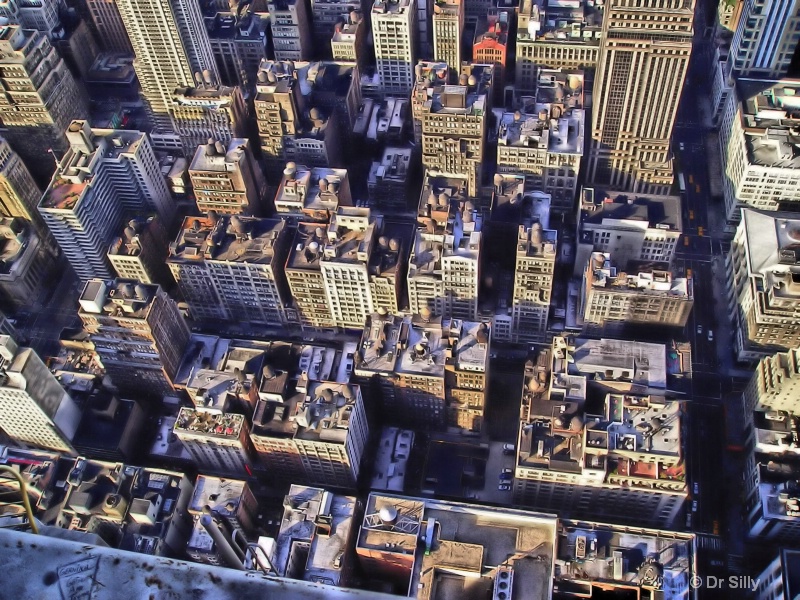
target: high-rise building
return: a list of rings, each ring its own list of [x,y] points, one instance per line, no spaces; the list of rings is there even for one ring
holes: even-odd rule
[[[516,37],[516,68],[515,89],[531,93],[536,87],[539,68],[593,71],[598,63],[604,5],[585,0],[570,4],[550,3],[546,6],[535,0],[521,0]]]
[[[4,433],[18,442],[71,455],[76,454],[70,442],[77,431],[80,420],[80,409],[32,348],[19,348],[12,338],[5,336],[0,336],[0,388],[0,419]]]
[[[330,39],[331,52],[333,60],[354,62],[361,67],[367,62],[367,52],[368,24],[361,10],[357,8],[339,19],[334,26],[334,32]]]
[[[250,150],[249,140],[244,138],[234,138],[226,145],[222,142],[210,142],[198,146],[188,170],[196,203],[200,212],[207,214],[212,210],[219,214],[243,214],[261,216],[265,211],[266,184],[259,166]]]
[[[494,95],[493,104],[500,107],[504,106],[504,100],[506,80],[506,65],[509,42],[508,34],[514,12],[507,10],[491,9],[477,21],[472,48],[472,62],[478,64],[488,64],[493,66],[493,77]]]
[[[465,8],[463,0],[437,0],[433,6],[432,24],[433,44],[433,61],[442,62],[447,64],[453,76],[461,70],[461,58],[462,36],[465,18]]]
[[[340,488],[354,488],[362,468],[362,461],[369,432],[361,391],[358,385],[326,381],[310,383],[298,388],[298,393],[284,402],[279,402],[263,413],[256,412],[257,444],[261,461],[275,476],[286,479],[299,478],[312,485],[322,485]]]
[[[266,162],[268,172],[276,182],[287,161],[322,167],[340,166],[342,162],[340,132],[348,132],[356,117],[360,100],[356,65],[333,63],[285,62],[264,60],[259,69],[255,100],[255,110],[262,155]]]
[[[288,161],[285,167],[274,202],[277,214],[293,223],[298,220],[310,222],[328,223],[330,219],[336,212],[339,206],[353,206],[347,169],[311,168]]]
[[[3,0],[0,4],[0,16],[7,19],[6,24],[18,25],[27,30],[35,30],[45,34],[52,39],[55,32],[60,23],[59,18],[59,3],[54,0]]]
[[[246,132],[247,108],[241,88],[222,86],[212,83],[203,83],[193,87],[176,89],[170,107],[174,130],[181,140],[184,156],[192,157],[196,149],[210,138],[221,141],[226,146],[234,139],[243,137]]]
[[[621,269],[626,269],[629,261],[661,262],[671,264],[682,234],[682,218],[681,199],[677,196],[660,196],[637,194],[627,194],[615,191],[583,187],[581,191],[578,213],[576,260],[573,277],[581,278],[593,251],[608,253],[611,260]]]
[[[466,197],[467,179],[428,171],[425,175],[419,205],[418,220],[420,227],[416,233],[409,260],[408,279],[409,305],[412,314],[421,314],[425,308],[435,315],[477,321],[481,264],[480,263],[483,216]]]
[[[670,527],[680,514],[687,497],[682,440],[683,413],[680,402],[664,398],[667,387],[667,351],[663,345],[611,340],[573,340],[557,336],[538,366],[529,361],[525,368],[521,418],[514,483],[514,503],[542,510],[558,510],[563,517],[585,519],[600,518],[644,526]],[[594,410],[590,393],[601,400]]]
[[[353,329],[361,329],[368,315],[375,310],[370,286],[369,267],[373,252],[378,240],[376,233],[381,224],[381,217],[371,217],[370,208],[340,207],[332,218],[326,229],[326,240],[319,250],[322,254],[320,266],[333,322],[338,327]]]
[[[416,64],[418,31],[417,26],[417,0],[400,0],[396,2],[387,0],[376,0],[372,6],[371,17],[374,49],[381,88],[384,94],[406,96],[410,92],[414,84],[414,65]]]
[[[798,47],[798,39],[796,33],[800,27],[800,3],[796,0],[779,0],[775,2],[760,0],[750,0],[746,2],[734,3],[743,5],[731,46],[731,60],[734,73],[740,77],[753,77],[777,79],[787,75]]]
[[[143,284],[136,281],[117,279],[109,283],[97,279],[87,282],[81,295],[79,315],[111,380],[121,391],[131,394],[146,394],[158,399],[173,392],[173,384],[189,340],[189,330],[175,302],[157,285]]]
[[[549,229],[549,201],[543,194],[535,192],[513,201],[513,214],[517,214],[516,253],[513,290],[510,309],[512,318],[511,331],[511,341],[519,343],[541,341],[546,338],[557,254],[558,231]],[[520,184],[496,174],[495,179],[495,203],[493,207],[492,222],[496,223],[495,213],[504,206],[498,202],[514,194]]]
[[[255,453],[249,437],[249,429],[248,421],[243,415],[183,407],[179,412],[173,431],[189,453],[197,467],[207,472],[245,477],[252,473],[252,465],[255,459]]]
[[[388,210],[404,212],[408,209],[408,194],[409,172],[411,166],[412,148],[387,146],[380,161],[372,161],[367,181],[370,201],[380,210]]]
[[[467,193],[471,199],[479,198],[483,174],[484,153],[486,145],[487,122],[491,108],[492,80],[493,67],[489,65],[463,65],[458,85],[447,85],[447,70],[436,69],[441,63],[420,63],[415,70],[416,78],[412,98],[412,110],[415,121],[415,134],[418,130],[421,135],[422,163],[424,168],[467,178]]]
[[[763,357],[759,362],[742,397],[745,421],[746,450],[743,480],[744,507],[746,511],[745,524],[751,537],[780,544],[789,543],[800,533],[800,489],[796,461],[800,448],[796,424],[800,409],[798,386],[800,379],[800,351],[795,349]]]
[[[239,86],[250,91],[254,88],[259,65],[266,55],[266,23],[259,17],[249,12],[244,14],[249,5],[239,14],[228,12],[217,12],[214,19],[205,18],[210,44],[215,57],[220,76],[220,83],[227,86]]]
[[[291,299],[283,273],[290,237],[284,221],[241,216],[223,216],[212,214],[207,217],[186,217],[176,240],[171,246],[167,263],[191,311],[194,318],[279,325],[286,321],[285,309]]]
[[[583,107],[583,78],[581,73],[563,73],[559,71],[541,71],[536,98],[523,97],[525,103],[520,111],[503,113],[500,119],[497,140],[497,170],[501,173],[523,173],[526,177],[526,184],[529,190],[539,190],[551,196],[554,209],[572,212],[577,188],[577,183],[583,157],[585,133],[585,111]]]
[[[17,217],[2,217],[0,221],[0,295],[9,305],[19,309],[28,309],[37,303],[55,265],[54,257],[50,249],[38,236],[28,221]]]
[[[740,215],[740,207],[747,206],[762,210],[797,210],[800,205],[797,189],[800,184],[800,158],[795,155],[797,148],[795,132],[800,123],[797,98],[800,93],[800,80],[775,81],[738,79],[723,108],[719,130],[720,149],[724,174],[722,178],[726,216],[729,223],[735,224]]]
[[[800,552],[786,548],[781,548],[769,565],[752,580],[753,584],[756,588],[753,597],[757,600],[783,600],[797,596],[800,591],[793,575],[800,560]],[[728,4],[723,2],[720,6]]]
[[[308,4],[303,0],[267,0],[267,5],[270,17],[270,24],[276,60],[281,61],[293,61],[310,60],[313,52],[311,30],[311,19],[308,13]]]
[[[134,67],[155,129],[155,138],[165,145],[174,145],[176,140],[170,133],[174,130],[170,115],[175,89],[191,87],[195,84],[194,74],[207,72],[212,81],[219,81],[216,65],[198,0],[118,0],[117,5],[135,55]]]
[[[104,51],[133,55],[134,51],[129,38],[117,2],[113,0],[86,0],[86,5],[99,41]]]
[[[44,34],[14,25],[5,25],[0,28],[0,84],[6,91],[0,99],[0,123],[5,139],[20,156],[40,183],[44,183],[53,172],[53,163],[43,155],[49,148],[60,155],[68,146],[64,133],[72,119],[88,117],[88,109],[84,94],[67,68],[66,64]]]
[[[321,267],[322,249],[327,242],[325,224],[317,223],[299,223],[289,253],[285,269],[285,273],[291,292],[293,313],[296,314],[297,321],[305,328],[320,329],[333,329],[334,324]]]
[[[361,10],[361,0],[312,0],[311,5],[311,12],[313,16],[313,30],[314,44],[317,55],[327,55],[331,42],[336,30],[337,25],[344,21],[346,22],[352,12]]]
[[[402,318],[391,314],[372,314],[366,322],[356,357],[354,374],[366,383],[372,380],[381,398],[370,398],[381,404],[382,414],[388,423],[427,429],[441,430],[450,427],[479,433],[482,429],[489,373],[490,326],[485,323],[433,317],[425,311],[422,315]]]
[[[399,222],[383,219],[382,227],[377,233],[377,243],[373,248],[369,266],[369,281],[372,303],[376,311],[386,310],[388,314],[398,314],[405,303],[406,276],[408,265],[408,257],[414,233],[412,225],[405,222]]]
[[[109,247],[107,256],[118,278],[125,279],[130,279],[149,284],[171,285],[172,279],[168,269],[165,264],[168,253],[168,245],[167,234],[160,219],[156,216],[146,216],[131,219],[124,228],[121,235],[115,238]]]
[[[728,283],[728,309],[734,325],[734,349],[740,361],[754,361],[765,355],[800,346],[800,250],[797,245],[800,235],[800,221],[795,213],[763,212],[742,208],[742,216],[726,260]]]
[[[666,263],[638,263],[629,261],[624,271],[615,266],[608,253],[594,252],[585,267],[578,299],[576,323],[582,326],[585,335],[621,335],[627,326],[635,326],[684,328],[694,303],[693,280],[682,277],[674,277]]]
[[[86,280],[95,277],[109,279],[113,276],[107,255],[108,247],[122,225],[125,214],[139,214],[143,212],[156,212],[166,226],[172,220],[174,205],[147,135],[137,131],[126,130],[92,129],[86,121],[74,121],[67,130],[70,148],[61,160],[57,171],[39,204],[39,211],[57,242],[80,278]]]
[[[0,138],[0,215],[7,217],[20,217],[31,222],[40,239],[49,245],[53,244],[51,234],[37,208],[42,195],[41,190],[20,158],[3,138]]]
[[[681,0],[646,0],[642,3],[631,3],[626,0],[611,0],[606,5],[593,97],[592,132],[586,181],[627,191],[650,193],[667,193],[673,182],[670,145],[680,96],[683,89],[692,48],[694,3]]]

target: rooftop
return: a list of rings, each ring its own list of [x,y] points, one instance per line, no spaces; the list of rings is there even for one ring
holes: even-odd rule
[[[357,549],[379,549],[385,555],[393,554],[411,556],[413,563],[409,588],[421,600],[449,600],[459,598],[467,600],[490,597],[495,593],[508,589],[508,596],[543,600],[550,597],[557,526],[555,517],[505,508],[501,509],[372,493],[368,498]]]
[[[348,206],[352,204],[347,169],[311,168],[290,161],[286,166],[275,199],[275,206],[278,213],[301,215],[312,220],[327,221],[329,216],[334,213],[340,205]]]
[[[750,162],[765,167],[796,169],[800,168],[800,134],[797,129],[800,124],[800,80],[790,80],[767,82],[759,80],[739,79],[736,88],[740,104],[742,124]]]
[[[475,30],[475,35],[472,47],[476,48],[483,44],[490,45],[498,44],[506,47],[508,43],[509,19],[510,12],[499,9],[490,9],[488,16],[479,20]]]
[[[289,418],[294,421],[296,427],[295,438],[325,442],[345,444],[352,414],[355,409],[360,393],[359,387],[355,385],[327,382],[314,382],[308,386],[308,391],[302,403],[298,403],[293,414]]]
[[[620,271],[614,266],[608,253],[594,252],[587,267],[592,273],[591,287],[610,289],[642,295],[653,295],[679,297],[689,300],[693,298],[693,289],[690,278],[674,278],[667,263],[642,263],[638,261],[629,261],[627,267],[628,273]]]
[[[119,278],[110,282],[105,282],[99,279],[90,280],[85,285],[79,300],[80,312],[84,313],[101,314],[128,319],[146,319],[149,313],[159,289],[157,285],[144,284],[134,281]]]
[[[346,207],[340,207],[332,217],[326,231],[327,235],[326,243],[322,247],[322,262],[327,263],[360,263],[365,265],[369,263],[374,245],[377,241],[375,233],[380,222],[371,216],[369,208]]]
[[[414,0],[374,0],[371,11],[373,15],[379,15],[382,17],[391,16],[406,15],[408,11],[414,10]]]
[[[170,244],[169,262],[182,262],[211,260],[219,262],[231,262],[272,265],[275,259],[282,235],[287,225],[282,220],[240,216],[217,215],[211,213],[205,217],[185,217],[176,241]]]
[[[337,43],[354,41],[359,27],[366,28],[366,23],[360,10],[353,10],[344,18],[344,22],[337,23],[332,38],[332,42]]]
[[[99,161],[117,161],[122,157],[136,153],[145,135],[139,131],[102,129],[91,128],[86,121],[76,121],[71,123],[67,130],[67,136],[70,147],[61,159],[49,186],[45,192],[40,203],[41,208],[64,210],[73,210],[83,196],[84,192],[91,186]]]
[[[415,89],[412,97],[421,96],[414,101],[420,103],[424,111],[434,113],[461,114],[477,116],[483,116],[489,107],[487,98],[493,78],[493,65],[471,65],[470,74],[462,73],[458,85],[450,85],[446,84],[448,72],[446,63],[435,63],[422,61],[415,66]]]
[[[129,221],[126,225],[121,236],[115,238],[109,248],[109,255],[138,256],[143,253],[141,234],[146,232],[150,228],[160,227],[160,224],[155,217],[148,217],[144,218],[135,218]]]
[[[196,409],[183,406],[180,410],[174,429],[175,432],[184,432],[196,435],[226,438],[238,438],[245,421],[243,416],[238,414],[227,414]]]
[[[23,255],[25,251],[29,246],[31,239],[36,239],[35,235],[27,222],[23,219],[12,217],[2,217],[0,220],[0,274],[7,274],[13,269],[14,265]]]
[[[580,219],[581,226],[636,227],[680,232],[682,228],[681,211],[681,199],[677,196],[665,196],[637,194],[633,195],[623,192],[584,187],[581,192]]]
[[[545,150],[552,153],[573,154],[583,154],[584,140],[585,112],[582,108],[569,108],[563,103],[551,103],[531,102],[520,111],[503,113],[499,119],[498,138],[498,145]]]
[[[232,138],[226,149],[222,142],[214,142],[210,138],[207,144],[199,145],[189,166],[189,171],[210,172],[216,172],[225,173],[237,169],[244,158],[248,142],[245,138]]]
[[[527,28],[519,27],[517,34],[518,40],[532,42],[589,45],[599,45],[602,29],[603,5],[589,0],[521,0],[520,5],[520,14],[530,16]]]
[[[332,61],[275,61],[264,58],[259,66],[257,88],[259,99],[266,100],[274,93],[288,93],[295,85],[299,86],[300,95],[307,97],[313,93],[324,102],[319,96],[330,94],[336,97],[344,98],[348,95],[353,84],[353,76],[356,68],[353,63]]]
[[[593,596],[601,591],[611,595],[630,593],[631,588],[642,590],[635,597],[662,598],[666,600],[687,600],[694,596],[690,583],[695,572],[694,540],[692,535],[654,530],[646,530],[592,523],[577,523],[562,521],[558,534],[554,589],[566,594],[578,596]]]
[[[274,563],[280,574],[286,576],[295,576],[304,580],[333,585],[342,585],[344,561],[348,548],[357,498],[333,494],[322,489],[293,484],[284,500],[284,513],[278,538]],[[305,564],[296,564],[303,555],[303,548],[307,551]]]
[[[368,182],[373,185],[383,181],[391,181],[403,184],[406,182],[408,175],[412,153],[412,148],[408,147],[403,148],[388,146],[385,149],[380,161],[372,162],[368,178]]]
[[[395,427],[385,427],[382,431],[375,458],[373,472],[374,473],[370,489],[394,492],[402,492],[404,488],[406,469],[410,454],[414,441],[414,432],[410,430],[402,430]]]

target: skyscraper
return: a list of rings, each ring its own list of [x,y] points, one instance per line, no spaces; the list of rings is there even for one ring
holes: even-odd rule
[[[743,3],[742,11],[731,46],[730,60],[735,74],[739,76],[752,77],[781,78],[786,75],[798,44],[797,32],[800,27],[800,2],[796,0],[748,0]]]
[[[86,0],[86,5],[94,25],[94,29],[101,44],[106,51],[128,54],[133,54],[133,49],[120,13],[118,3],[114,0]]]
[[[5,140],[0,137],[0,215],[7,217],[20,217],[26,219],[32,223],[39,237],[48,244],[52,244],[52,237],[37,208],[41,196],[41,192],[26,166]]]
[[[67,135],[71,146],[60,162],[57,172],[39,204],[39,211],[62,250],[81,279],[99,277],[107,279],[112,277],[111,266],[107,256],[108,247],[119,230],[126,212],[130,214],[156,210],[166,227],[171,222],[174,208],[166,183],[146,134],[137,131],[90,128],[87,121],[74,121],[68,128]]]
[[[0,124],[5,138],[26,163],[34,176],[43,184],[53,172],[53,162],[43,159],[43,153],[50,148],[60,153],[67,148],[64,132],[71,120],[89,116],[84,96],[62,59],[44,34],[16,26],[2,26],[0,30],[0,85],[5,91],[0,97]]]
[[[142,89],[142,93],[156,129],[169,131],[173,128],[169,113],[174,91],[179,88],[191,87],[195,84],[194,74],[208,70],[214,81],[219,81],[216,65],[199,5],[197,0],[119,0],[118,4],[121,17],[135,54],[134,67]]]
[[[135,281],[118,279],[108,283],[95,279],[86,284],[80,298],[79,315],[112,382],[121,390],[128,393],[147,394],[159,398],[174,391],[172,386],[189,340],[189,330],[176,304],[159,286],[144,284]]]
[[[307,4],[305,0],[269,0],[268,7],[276,61],[289,61],[308,60],[312,54],[311,21],[307,12]]]
[[[11,438],[20,442],[69,454],[75,453],[70,441],[77,430],[80,419],[80,410],[37,354],[31,348],[20,348],[9,336],[0,336],[0,420],[4,432]]]
[[[376,0],[372,8],[372,21],[374,48],[378,72],[381,79],[381,87],[384,93],[391,94],[407,95],[412,88],[414,80],[414,67],[416,60],[417,29],[415,0],[398,0],[386,1]]]
[[[452,76],[459,71],[461,64],[461,56],[462,34],[464,28],[465,8],[462,0],[441,0],[434,4],[432,19],[433,33],[434,60],[448,63]]]
[[[493,66],[489,65],[463,65],[458,85],[447,85],[447,69],[438,69],[446,63],[432,63],[422,62],[415,67],[415,85],[412,97],[412,105],[415,123],[415,135],[421,132],[422,162],[424,168],[467,178],[467,193],[472,199],[478,198],[482,181],[484,153],[486,145],[487,120],[491,107],[492,81]]]
[[[620,190],[650,193],[666,193],[673,182],[673,173],[670,161],[670,140],[692,49],[694,0],[612,0],[606,5],[599,59],[594,86],[594,103],[587,180],[602,185],[611,185]]]

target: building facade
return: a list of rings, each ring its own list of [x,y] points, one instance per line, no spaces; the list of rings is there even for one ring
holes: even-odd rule
[[[439,0],[434,3],[432,19],[433,49],[433,61],[446,63],[453,74],[458,73],[461,67],[461,58],[462,36],[465,19],[465,8],[463,0]]]
[[[776,79],[787,75],[798,44],[796,32],[800,26],[800,6],[796,0],[782,0],[773,3],[762,0],[752,0],[739,3],[741,12],[731,45],[731,54],[734,71],[738,77],[751,77]]]
[[[374,50],[381,89],[384,94],[404,96],[408,94],[414,85],[414,67],[416,63],[418,38],[417,13],[417,0],[402,0],[395,2],[376,0],[372,6],[371,17]]]
[[[176,240],[171,246],[167,263],[195,319],[245,322],[263,325],[280,325],[286,321],[286,308],[290,299],[283,272],[290,235],[283,221],[233,215],[229,217],[211,214],[207,217],[186,217]]]
[[[0,59],[0,82],[7,91],[0,100],[0,110],[4,138],[21,157],[40,184],[46,183],[53,171],[53,163],[41,155],[49,148],[60,154],[69,148],[64,133],[71,121],[88,117],[88,108],[84,92],[78,85],[62,59],[45,34],[15,25],[5,25],[0,30],[0,52],[4,55]]]
[[[674,277],[667,264],[629,262],[625,271],[619,270],[611,260],[608,253],[594,252],[586,265],[579,294],[576,321],[586,335],[613,335],[622,334],[624,329],[630,326],[667,327],[684,328],[694,304],[693,279]]]
[[[207,214],[212,210],[219,214],[240,214],[260,216],[264,213],[265,204],[266,186],[260,167],[250,150],[249,140],[244,138],[233,138],[226,147],[223,142],[202,144],[198,146],[188,170],[190,180],[198,209],[202,213]]]
[[[416,78],[412,94],[412,110],[415,121],[415,133],[419,130],[422,153],[422,168],[467,177],[467,193],[471,199],[479,198],[479,189],[482,184],[484,155],[486,146],[487,120],[491,105],[493,67],[489,65],[463,65],[458,85],[448,85],[448,69],[437,68],[446,63],[420,63],[415,69]]]
[[[267,6],[270,16],[270,23],[275,52],[275,58],[279,61],[298,61],[310,59],[313,52],[311,30],[311,21],[306,2],[299,0],[279,0],[267,2]]]
[[[87,282],[81,295],[79,316],[94,345],[99,358],[115,386],[123,393],[142,394],[158,399],[173,392],[173,384],[189,340],[189,330],[176,304],[159,286],[118,279],[109,283],[96,279]]]
[[[797,254],[797,241],[800,237],[800,222],[794,213],[763,212],[742,208],[742,216],[726,260],[728,295],[728,309],[734,325],[734,350],[741,362],[755,361],[767,354],[800,346],[800,258]]]
[[[58,169],[38,206],[39,211],[58,244],[80,278],[86,280],[95,277],[111,279],[111,266],[107,256],[108,247],[121,226],[125,216],[144,212],[157,213],[165,224],[171,223],[174,212],[174,205],[147,134],[130,130],[92,129],[86,121],[73,121],[67,131],[70,148],[59,163]]]
[[[134,67],[141,87],[141,92],[154,126],[154,139],[167,147],[179,145],[179,139],[174,136],[172,119],[170,113],[175,90],[195,85],[194,73],[207,73],[214,82],[220,80],[198,0],[172,0],[165,2],[154,0],[121,0],[116,4],[135,55]]]
[[[670,144],[681,92],[683,88],[692,48],[694,4],[676,0],[665,2],[649,0],[642,5],[635,6],[624,0],[613,0],[606,4],[593,97],[592,130],[586,181],[627,191],[650,193],[667,193],[673,181]]]

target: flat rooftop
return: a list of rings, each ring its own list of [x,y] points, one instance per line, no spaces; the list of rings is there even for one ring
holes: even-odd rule
[[[240,216],[217,215],[204,217],[189,216],[185,218],[175,242],[171,244],[168,262],[212,261],[273,265],[279,245],[287,225],[282,220]]]
[[[651,229],[662,229],[668,231],[682,232],[681,201],[678,196],[670,196],[635,194],[597,188],[584,188],[581,192],[580,221],[581,226],[613,226],[618,227],[637,222]]]
[[[510,586],[509,596],[537,600],[550,599],[557,524],[553,516],[504,508],[500,509],[433,500],[425,500],[373,493],[368,498],[357,548],[378,549],[385,553],[394,553],[413,556],[413,567],[409,588],[416,598],[426,600],[483,599]]]
[[[198,410],[184,406],[180,411],[174,427],[175,432],[183,432],[200,436],[230,438],[238,438],[245,423],[244,416],[237,414],[227,414]]]
[[[744,136],[750,162],[763,167],[794,169],[800,168],[800,135],[797,130],[800,125],[800,80],[790,80],[766,82],[758,80],[739,79],[736,85],[736,92],[739,99]]]
[[[648,590],[648,597],[670,600],[687,600],[694,595],[689,583],[695,574],[694,535],[654,530],[646,530],[592,523],[581,523],[562,521],[558,533],[557,546],[555,587],[560,591],[577,595],[591,596],[593,588],[595,593],[622,594],[633,588]]]
[[[544,150],[550,153],[583,155],[585,128],[585,111],[580,108],[564,108],[563,105],[538,102],[525,108],[525,112],[503,113],[499,121],[498,134],[498,146]]]
[[[421,107],[424,112],[450,114],[460,114],[476,116],[483,116],[489,109],[488,96],[493,76],[493,67],[489,65],[472,65],[472,69],[467,76],[475,79],[473,85],[465,84],[453,85],[423,77],[416,80],[414,94],[425,98],[421,102]]]

